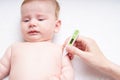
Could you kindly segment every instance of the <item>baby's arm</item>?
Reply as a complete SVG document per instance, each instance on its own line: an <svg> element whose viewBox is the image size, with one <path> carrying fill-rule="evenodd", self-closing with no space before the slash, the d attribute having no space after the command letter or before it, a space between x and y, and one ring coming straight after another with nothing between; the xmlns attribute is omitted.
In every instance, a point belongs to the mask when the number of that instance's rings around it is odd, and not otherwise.
<svg viewBox="0 0 120 80"><path fill-rule="evenodd" d="M62 70L61 79L59 80L74 80L74 71L71 63L69 58L67 57L69 56L64 56L62 59Z"/></svg>
<svg viewBox="0 0 120 80"><path fill-rule="evenodd" d="M6 77L9 73L10 69L10 60L11 52L11 48L8 48L4 56L2 56L4 57L0 59L0 80L1 80Z"/></svg>
<svg viewBox="0 0 120 80"><path fill-rule="evenodd" d="M68 57L69 56L66 56L62 58L62 69L61 74L58 78L58 76L53 76L48 80L74 80L74 73L72 65Z"/></svg>

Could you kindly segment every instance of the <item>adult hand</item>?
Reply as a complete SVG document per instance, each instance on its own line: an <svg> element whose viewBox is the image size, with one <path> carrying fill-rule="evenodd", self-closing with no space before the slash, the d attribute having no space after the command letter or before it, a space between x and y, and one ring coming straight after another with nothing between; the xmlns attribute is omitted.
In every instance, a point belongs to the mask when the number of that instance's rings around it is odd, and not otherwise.
<svg viewBox="0 0 120 80"><path fill-rule="evenodd" d="M89 65L95 69L100 71L106 74L107 75L111 76L117 80L120 80L120 68L119 66L112 63L105 57L101 51L96 43L93 39L81 36L79 36L74 45L75 46L67 46L66 48L70 56L72 55L70 54L74 55L78 55L85 63ZM66 45L67 40L65 43Z"/></svg>

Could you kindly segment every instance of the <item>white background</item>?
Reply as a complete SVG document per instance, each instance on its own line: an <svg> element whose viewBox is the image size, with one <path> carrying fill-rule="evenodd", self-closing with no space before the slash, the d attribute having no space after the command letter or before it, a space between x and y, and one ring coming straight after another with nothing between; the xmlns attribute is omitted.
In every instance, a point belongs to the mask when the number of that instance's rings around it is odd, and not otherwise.
<svg viewBox="0 0 120 80"><path fill-rule="evenodd" d="M59 0L59 1L61 8L60 18L62 21L61 31L57 34L56 35L55 42L59 44L63 44L64 40L76 29L79 29L80 31L80 35L81 35L93 38L96 41L106 57L113 62L120 65L120 21L120 0ZM20 31L20 23L19 25L20 19L20 7L22 0L0 0L0 58L2 57L5 51L12 43L22 41L22 39ZM73 65L75 70L76 80L109 80L108 77L104 76L104 74L101 74L88 66L84 63L78 58L76 57L73 61Z"/></svg>

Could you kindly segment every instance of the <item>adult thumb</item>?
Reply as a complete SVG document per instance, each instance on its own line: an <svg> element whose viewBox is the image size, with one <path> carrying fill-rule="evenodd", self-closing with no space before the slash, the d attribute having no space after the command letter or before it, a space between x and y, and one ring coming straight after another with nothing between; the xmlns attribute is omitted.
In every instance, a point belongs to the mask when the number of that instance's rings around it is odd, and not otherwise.
<svg viewBox="0 0 120 80"><path fill-rule="evenodd" d="M84 54L84 51L81 50L74 46L66 46L66 49L68 53L74 54L80 56L82 55L80 54Z"/></svg>

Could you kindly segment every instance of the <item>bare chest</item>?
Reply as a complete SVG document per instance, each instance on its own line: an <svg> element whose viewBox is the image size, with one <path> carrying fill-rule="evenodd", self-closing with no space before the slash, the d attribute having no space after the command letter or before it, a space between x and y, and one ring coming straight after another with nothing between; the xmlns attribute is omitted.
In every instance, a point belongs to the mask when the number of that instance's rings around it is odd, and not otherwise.
<svg viewBox="0 0 120 80"><path fill-rule="evenodd" d="M61 63L61 59L62 51L60 48L50 45L24 45L26 46L21 47L23 46L17 47L12 51L11 66L11 74L12 76L15 75L18 77L16 78L21 77L25 77L27 79L31 77L32 80L35 79L37 80L38 75L39 77L39 79L44 79L47 75L47 77L51 75L60 74Z"/></svg>

